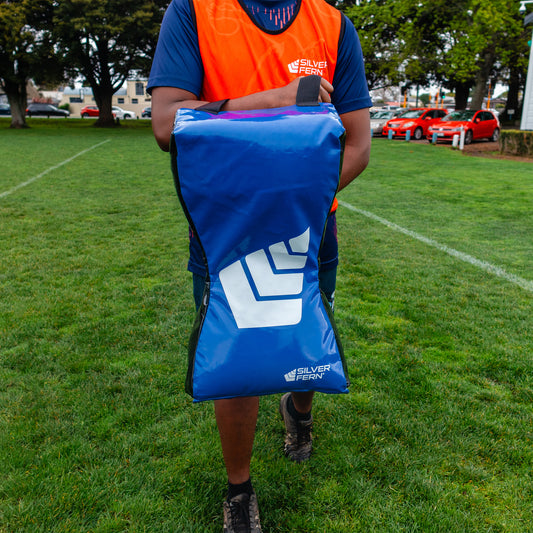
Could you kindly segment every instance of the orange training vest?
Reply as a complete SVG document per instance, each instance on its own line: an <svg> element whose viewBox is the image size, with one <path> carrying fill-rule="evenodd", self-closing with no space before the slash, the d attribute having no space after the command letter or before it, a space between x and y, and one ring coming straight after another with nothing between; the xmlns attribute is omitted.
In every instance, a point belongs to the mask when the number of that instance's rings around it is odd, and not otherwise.
<svg viewBox="0 0 533 533"><path fill-rule="evenodd" d="M193 0L197 26L200 51L204 68L204 81L200 97L208 102L244 96L252 93L284 86L299 76L318 74L332 83L337 57L337 52L341 27L341 13L323 0L301 0L299 12L295 14L291 23L278 33L266 33L255 24L237 0Z"/></svg>
<svg viewBox="0 0 533 533"><path fill-rule="evenodd" d="M216 101L228 98L235 98L262 91L285 86L299 76L317 74L332 83L335 69L342 21L342 14L323 0L301 0L299 10L293 17L292 22L279 32L267 33L257 26L237 0L193 0L200 51L204 70L204 78L200 99L207 101ZM338 206L336 198L332 210Z"/></svg>

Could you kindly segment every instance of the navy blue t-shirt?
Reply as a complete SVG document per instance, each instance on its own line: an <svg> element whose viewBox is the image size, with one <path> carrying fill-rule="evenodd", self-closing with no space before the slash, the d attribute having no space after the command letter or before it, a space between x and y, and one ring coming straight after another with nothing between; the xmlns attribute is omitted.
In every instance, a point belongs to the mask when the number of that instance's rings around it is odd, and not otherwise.
<svg viewBox="0 0 533 533"><path fill-rule="evenodd" d="M160 86L179 88L200 96L204 73L199 47L196 26L191 8L190 0L172 0L165 14L161 28L158 43L151 70L147 91L151 93L152 88ZM363 58L358 35L351 21L343 15L344 19L333 80L332 102L339 115L372 106L365 74ZM300 0L240 0L241 4L258 25L269 31L282 30L297 10ZM330 216L328 221L320 256L321 270L326 270L336 267L338 261L335 216ZM188 269L196 274L205 275L205 269L201 249L195 236L190 231L190 256Z"/></svg>
<svg viewBox="0 0 533 533"><path fill-rule="evenodd" d="M173 0L165 13L147 87L149 94L153 87L161 86L176 87L190 92L199 97L201 90L204 72L198 42L197 31L189 0ZM332 84L334 88L332 95L332 102L339 114L370 107L372 103L369 95L360 43L355 28L349 19L344 16L344 31L339 42L338 55ZM289 17L293 15L299 0L241 0L258 25L270 30L278 29L289 21Z"/></svg>

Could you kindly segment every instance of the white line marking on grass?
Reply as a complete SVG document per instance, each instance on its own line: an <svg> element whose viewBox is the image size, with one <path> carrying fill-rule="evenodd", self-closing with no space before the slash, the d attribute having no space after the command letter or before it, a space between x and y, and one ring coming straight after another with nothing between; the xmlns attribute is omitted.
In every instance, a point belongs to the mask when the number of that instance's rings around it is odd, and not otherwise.
<svg viewBox="0 0 533 533"><path fill-rule="evenodd" d="M19 189L28 185L41 178L50 172L57 169L66 164L72 161L78 157L106 143L110 141L110 139L101 142L80 152L56 165L52 166L41 173L18 185L7 191L0 193L0 198L6 197Z"/></svg>
<svg viewBox="0 0 533 533"><path fill-rule="evenodd" d="M508 281L528 291L533 292L533 282L509 273L499 267L486 262L479 260L472 256L448 247L415 232L408 230L373 213L357 208L343 201L339 200L339 204L346 208L383 224L395 230L420 241L428 245L436 248L454 257L484 270Z"/></svg>

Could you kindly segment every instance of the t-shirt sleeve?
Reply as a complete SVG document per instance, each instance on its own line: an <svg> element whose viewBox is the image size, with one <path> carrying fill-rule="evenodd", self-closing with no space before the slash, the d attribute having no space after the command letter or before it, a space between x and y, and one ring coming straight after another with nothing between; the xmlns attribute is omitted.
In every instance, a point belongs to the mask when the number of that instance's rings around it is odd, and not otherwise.
<svg viewBox="0 0 533 533"><path fill-rule="evenodd" d="M337 61L333 81L334 92L332 94L332 101L338 113L341 114L372 106L372 102L369 94L365 72L364 63L360 42L356 31L351 21L343 14L344 19L344 31L340 40Z"/></svg>
<svg viewBox="0 0 533 533"><path fill-rule="evenodd" d="M203 77L203 67L199 48L196 25L189 0L172 0L164 16L161 27L158 42L153 60L146 92L151 93L152 88L160 86L175 87L191 92L197 96L200 94Z"/></svg>

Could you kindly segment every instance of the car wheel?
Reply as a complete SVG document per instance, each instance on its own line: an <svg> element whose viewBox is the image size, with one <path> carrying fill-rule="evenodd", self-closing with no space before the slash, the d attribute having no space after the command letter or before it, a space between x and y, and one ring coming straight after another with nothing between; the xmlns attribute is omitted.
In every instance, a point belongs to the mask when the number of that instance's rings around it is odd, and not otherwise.
<svg viewBox="0 0 533 533"><path fill-rule="evenodd" d="M87 113L83 113L82 116L82 118L88 118L89 116L89 114Z"/></svg>
<svg viewBox="0 0 533 533"><path fill-rule="evenodd" d="M421 140L423 135L423 131L422 128L418 127L417 127L414 132L413 136L416 141Z"/></svg>
<svg viewBox="0 0 533 533"><path fill-rule="evenodd" d="M490 139L491 141L496 142L498 141L500 136L500 132L499 128L495 128L495 129Z"/></svg>
<svg viewBox="0 0 533 533"><path fill-rule="evenodd" d="M467 130L465 134L464 143L466 145L468 145L472 143L473 138L473 134L472 130Z"/></svg>

